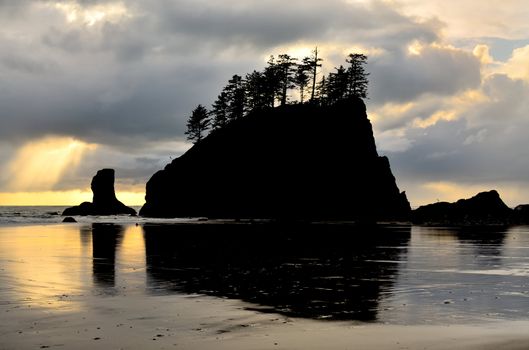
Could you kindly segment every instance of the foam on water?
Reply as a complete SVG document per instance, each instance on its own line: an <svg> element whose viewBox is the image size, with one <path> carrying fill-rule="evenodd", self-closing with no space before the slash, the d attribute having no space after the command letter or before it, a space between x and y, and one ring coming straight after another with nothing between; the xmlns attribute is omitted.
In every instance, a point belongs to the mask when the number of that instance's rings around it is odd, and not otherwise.
<svg viewBox="0 0 529 350"><path fill-rule="evenodd" d="M61 214L67 206L0 206L0 226L19 225L33 225L54 224L61 223L64 218ZM167 219L149 218L145 218L136 216L122 215L113 215L109 216L75 216L76 221L80 223L113 223L117 224L152 223L176 223L200 220L197 218L192 219L186 218ZM131 206L139 212L140 206Z"/></svg>

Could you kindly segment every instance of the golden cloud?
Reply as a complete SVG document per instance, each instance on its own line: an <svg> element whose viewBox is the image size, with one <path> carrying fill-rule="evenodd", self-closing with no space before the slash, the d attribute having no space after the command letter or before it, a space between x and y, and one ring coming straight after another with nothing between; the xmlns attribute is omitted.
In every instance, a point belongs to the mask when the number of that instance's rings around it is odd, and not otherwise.
<svg viewBox="0 0 529 350"><path fill-rule="evenodd" d="M61 179L66 172L76 169L85 154L96 149L97 145L83 142L70 137L48 137L28 143L18 150L8 166L8 177L10 180L8 184L8 189L14 191L42 191L51 190Z"/></svg>

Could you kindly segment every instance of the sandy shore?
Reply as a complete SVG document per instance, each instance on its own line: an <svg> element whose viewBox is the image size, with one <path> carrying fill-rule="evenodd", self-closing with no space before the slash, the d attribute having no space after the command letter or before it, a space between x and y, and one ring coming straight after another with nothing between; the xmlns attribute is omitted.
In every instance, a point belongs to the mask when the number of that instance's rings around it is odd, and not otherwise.
<svg viewBox="0 0 529 350"><path fill-rule="evenodd" d="M472 304L481 311L489 301L496 302L494 310L507 311L507 307L526 313L524 293L512 293L512 286L526 286L525 265L517 265L519 269L506 272L522 274L512 277L513 283L493 294L477 291L468 302L461 299L468 296L453 288L464 285L456 280L441 281L435 299L412 299L413 292L428 296L424 283L433 283L437 279L424 281L425 276L454 276L438 273L421 275L419 288L406 283L399 286L400 294L393 291L394 301L380 301L385 305L378 305L378 320L393 319L410 325L402 325L353 321L327 321L288 317L277 313L256 311L257 304L207 295L185 294L172 289L172 281L179 276L156 279L167 268L177 271L181 266L158 264L152 259L146 264L146 251L160 255L163 251L146 249L146 235L141 226L127 226L112 239L113 230L97 233L95 228L77 225L0 227L0 349L196 349L482 349L529 349L529 319L520 316L517 321L490 316L484 310L471 319L464 312ZM424 259L438 269L439 259L423 252L434 252L450 243L457 247L457 241L447 241L445 235L430 236L419 232L411 239L418 249L408 248L407 263L424 268ZM480 288L485 286L495 287L491 281L506 281L504 274L492 279L490 267L482 278L470 280L467 272L461 275L467 284L473 281ZM509 257L518 255L526 246L524 232L513 232L507 242L517 242ZM458 250L457 261L464 257L474 260L476 250ZM393 312L397 317L384 318L385 311L397 306ZM479 254L492 253L489 241ZM424 318L431 314L434 324L428 324ZM442 302L448 296L454 300L454 304ZM407 275L415 281L416 269ZM443 317L433 317L435 312L444 312ZM451 283L449 289L444 290L444 283ZM442 245L437 245L439 236L443 238ZM190 278L204 278L199 273ZM457 324L450 324L451 315ZM452 255L442 254L444 260ZM315 277L309 274L306 281Z"/></svg>
<svg viewBox="0 0 529 350"><path fill-rule="evenodd" d="M155 296L150 298L125 296L96 297L79 295L57 296L53 309L42 308L28 300L24 305L1 304L0 349L35 349L42 348L91 349L95 347L103 349L529 349L529 322L496 322L479 325L435 326L408 326L369 324L350 322L324 322L289 318L276 314L266 314L245 309L248 305L237 301L201 296Z"/></svg>

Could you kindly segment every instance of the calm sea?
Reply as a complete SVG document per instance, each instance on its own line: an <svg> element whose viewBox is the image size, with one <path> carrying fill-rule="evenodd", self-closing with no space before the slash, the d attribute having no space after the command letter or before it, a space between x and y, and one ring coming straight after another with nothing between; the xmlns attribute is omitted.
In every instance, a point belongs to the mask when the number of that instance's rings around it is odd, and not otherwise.
<svg viewBox="0 0 529 350"><path fill-rule="evenodd" d="M1 209L0 246L0 304L13 315L29 303L33 309L24 309L24 313L45 311L49 305L71 307L69 299L61 295L76 295L79 300L71 300L86 306L83 298L140 297L155 303L157 296L199 295L245 302L254 311L316 320L345 320L397 324L464 324L503 320L529 320L529 227L437 228L414 226L380 226L358 227L348 224L225 223L217 222L149 222L145 219L124 217L94 218L82 218L79 224L39 225L61 222L60 207L5 207Z"/></svg>
<svg viewBox="0 0 529 350"><path fill-rule="evenodd" d="M11 225L29 225L48 224L61 223L64 218L60 215L68 206L0 206L0 226ZM118 216L100 216L83 217L75 216L76 220L81 223L105 222L122 223L139 223L147 221L145 218L122 215ZM148 221L161 222L177 222L182 220L165 220L149 219ZM141 206L132 206L137 212L140 210Z"/></svg>

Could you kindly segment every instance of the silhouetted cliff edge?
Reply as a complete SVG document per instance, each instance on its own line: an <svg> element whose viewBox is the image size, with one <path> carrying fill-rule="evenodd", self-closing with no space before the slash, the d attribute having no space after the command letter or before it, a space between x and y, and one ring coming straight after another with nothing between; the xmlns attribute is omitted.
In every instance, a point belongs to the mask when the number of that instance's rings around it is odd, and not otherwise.
<svg viewBox="0 0 529 350"><path fill-rule="evenodd" d="M378 156L370 122L366 114L366 108L361 99L355 98L326 107L307 104L303 105L288 105L283 107L252 112L248 116L232 122L223 128L215 131L153 176L146 185L146 202L139 215L154 217L175 217L204 216L214 218L344 219L353 220L373 220L406 219L410 213L410 206L405 194L398 189L387 158Z"/></svg>

